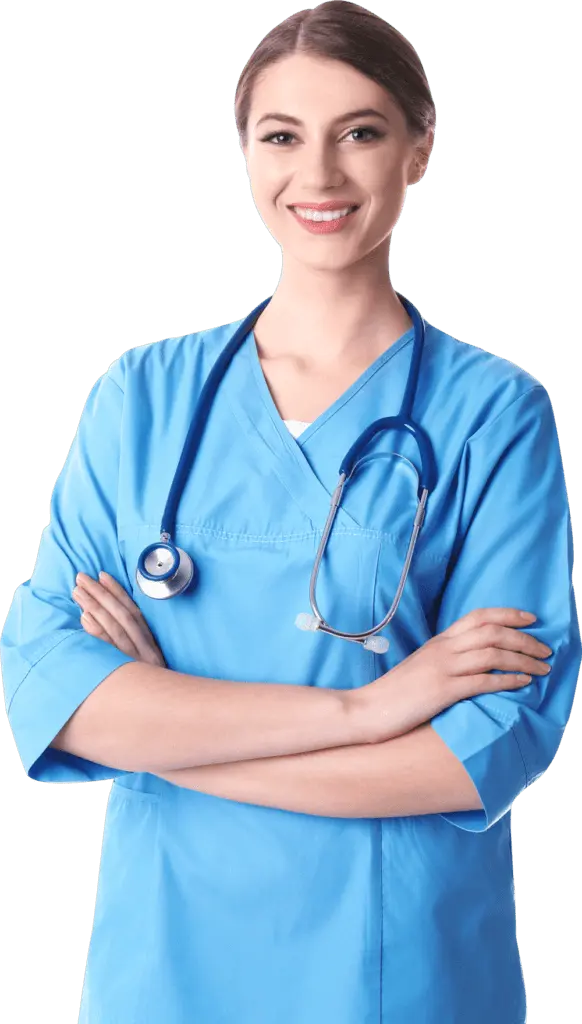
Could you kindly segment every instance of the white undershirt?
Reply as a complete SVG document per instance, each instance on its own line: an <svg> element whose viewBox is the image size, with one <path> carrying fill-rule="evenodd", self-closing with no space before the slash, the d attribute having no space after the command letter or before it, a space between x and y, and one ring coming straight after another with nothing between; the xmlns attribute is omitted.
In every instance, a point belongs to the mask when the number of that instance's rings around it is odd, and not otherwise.
<svg viewBox="0 0 582 1024"><path fill-rule="evenodd" d="M282 420L287 426L292 435L295 437L299 436L311 423L309 422L290 419Z"/></svg>

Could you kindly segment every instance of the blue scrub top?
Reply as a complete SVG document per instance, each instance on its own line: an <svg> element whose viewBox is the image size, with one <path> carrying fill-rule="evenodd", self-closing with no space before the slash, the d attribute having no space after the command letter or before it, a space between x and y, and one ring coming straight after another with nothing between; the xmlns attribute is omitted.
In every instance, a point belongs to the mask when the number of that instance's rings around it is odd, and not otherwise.
<svg viewBox="0 0 582 1024"><path fill-rule="evenodd" d="M3 629L0 650L7 711L24 769L31 778L49 783L111 779L94 916L78 1024L478 1024L525 1022L525 995L516 932L509 811L517 795L544 772L556 754L573 701L581 659L581 644L572 583L573 551L570 515L555 421L548 393L534 377L511 362L426 325L426 342L413 413L434 442L438 474L399 609L386 632L392 642L387 654L374 654L355 644L295 628L296 613L309 610L309 577L342 457L371 420L399 412L410 363L412 327L375 360L347 390L295 439L280 416L263 375L253 331L248 334L222 381L178 510L175 542L190 553L201 572L198 588L165 602L146 598L133 582L139 552L158 537L163 508L203 382L240 321L130 349L113 362L92 388L55 489L32 576L17 588ZM172 670L209 677L340 688L358 687L372 681L477 606L512 606L532 610L539 618L526 630L552 646L551 672L519 690L494 692L459 701L430 722L470 775L482 799L482 810L382 818L342 818L311 815L224 799L175 785L151 773L122 771L48 746L78 706L113 669L133 659L84 631L71 593L78 570L95 577L102 568L116 577L140 606ZM336 629L360 631L381 620L393 602L416 508L417 474L394 450L419 465L415 444L405 431L378 434L366 451L373 455L348 483L318 580L319 608Z"/></svg>

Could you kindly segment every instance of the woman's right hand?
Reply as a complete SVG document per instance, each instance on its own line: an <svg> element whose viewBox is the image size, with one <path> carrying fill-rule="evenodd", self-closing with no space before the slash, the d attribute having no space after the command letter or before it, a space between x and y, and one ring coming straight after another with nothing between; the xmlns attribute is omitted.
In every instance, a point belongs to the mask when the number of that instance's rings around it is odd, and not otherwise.
<svg viewBox="0 0 582 1024"><path fill-rule="evenodd" d="M427 721L447 707L465 698L494 691L519 689L531 682L520 677L520 673L545 676L552 667L542 660L552 653L551 649L530 634L519 629L534 622L524 619L518 609L505 607L475 609L429 640L396 666L372 682L349 692L349 701L355 709L369 742L379 742L405 733ZM500 670L505 674L491 673L492 668Z"/></svg>

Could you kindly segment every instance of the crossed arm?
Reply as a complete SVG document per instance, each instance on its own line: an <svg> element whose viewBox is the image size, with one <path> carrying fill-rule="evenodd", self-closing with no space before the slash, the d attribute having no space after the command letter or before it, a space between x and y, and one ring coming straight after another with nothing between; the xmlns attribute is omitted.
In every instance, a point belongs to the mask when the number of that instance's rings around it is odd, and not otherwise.
<svg viewBox="0 0 582 1024"><path fill-rule="evenodd" d="M327 748L306 753L192 767L155 773L173 784L232 800L314 815L340 817L386 817L438 813L482 808L481 801L469 774L428 722L385 742Z"/></svg>
<svg viewBox="0 0 582 1024"><path fill-rule="evenodd" d="M175 785L231 800L321 816L344 817L388 817L481 809L481 800L469 774L427 720L419 726L386 741L332 746L305 752L199 765L154 772ZM145 657L154 641L142 616L129 596L117 582L108 576L99 583L80 573L79 586L74 596L83 608L100 619L93 619L94 633L129 623L135 645L127 651ZM106 632L101 632L102 638L115 642ZM128 640L123 631L122 641Z"/></svg>

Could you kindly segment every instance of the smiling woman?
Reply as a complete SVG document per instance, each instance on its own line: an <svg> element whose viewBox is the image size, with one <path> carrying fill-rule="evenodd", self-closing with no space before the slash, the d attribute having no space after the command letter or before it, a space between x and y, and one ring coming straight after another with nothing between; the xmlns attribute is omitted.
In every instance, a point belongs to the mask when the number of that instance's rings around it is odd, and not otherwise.
<svg viewBox="0 0 582 1024"><path fill-rule="evenodd" d="M546 771L558 749L572 706L582 652L572 581L573 543L566 487L552 406L546 388L525 369L426 322L390 282L390 242L408 191L426 173L435 129L435 107L418 53L395 28L356 3L331 2L293 14L262 39L242 71L235 97L236 124L257 212L282 249L282 278L250 330L242 320L126 349L92 387L54 492L34 571L15 593L0 642L8 716L26 773L41 782L113 780L107 809L98 890L78 1024L186 1024L364 1024L524 1024L525 994L516 935L510 811L518 796ZM313 598L309 581L323 536L328 541L316 584L321 617L299 632L296 618ZM198 571L168 594L177 576L156 550L186 552ZM371 633L393 602L397 611L387 624L389 648L348 641ZM337 473L364 433L367 455L351 468L344 501ZM163 579L161 591L143 585L146 549ZM425 452L435 450L433 486L420 487ZM413 402L416 434L396 416ZM179 480L175 505L164 485L176 466ZM418 545L408 560L411 520ZM325 532L329 507L336 509L333 530Z"/></svg>
<svg viewBox="0 0 582 1024"><path fill-rule="evenodd" d="M244 68L235 93L235 117L255 202L262 219L283 250L283 275L273 299L257 324L264 354L290 352L310 354L310 361L368 355L372 358L387 347L390 331L411 325L390 284L387 266L392 232L400 214L408 186L419 181L425 172L434 140L435 108L421 63L405 38L391 26L373 27L374 18L355 4L342 4L337 8L324 4L305 21L303 11L267 35ZM308 235L329 237L334 246L309 243ZM360 37L360 46L346 46L346 30ZM300 310L290 304L298 292L302 297ZM321 312L324 299L328 305L324 319ZM342 211L342 216L325 211Z"/></svg>

